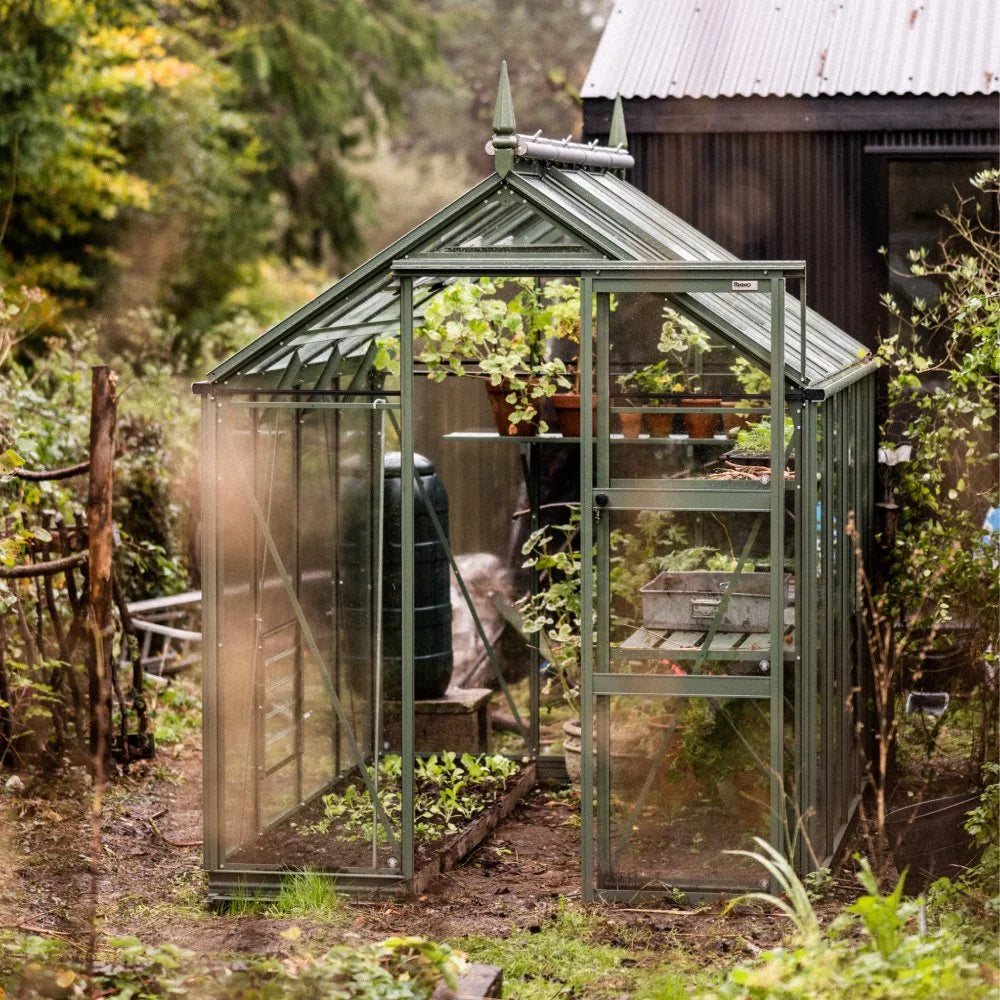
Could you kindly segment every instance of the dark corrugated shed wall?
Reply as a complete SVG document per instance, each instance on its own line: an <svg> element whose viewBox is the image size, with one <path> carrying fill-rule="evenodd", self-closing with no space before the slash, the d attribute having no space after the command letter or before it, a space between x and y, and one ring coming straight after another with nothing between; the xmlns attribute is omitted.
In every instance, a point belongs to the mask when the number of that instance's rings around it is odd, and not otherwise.
<svg viewBox="0 0 1000 1000"><path fill-rule="evenodd" d="M637 160L631 179L637 187L743 259L803 259L807 261L807 303L867 346L873 346L881 312L878 297L885 284L885 265L877 252L884 226L879 215L881 174L877 161L864 153L865 134L847 132L667 134L633 133L629 134L629 148Z"/></svg>

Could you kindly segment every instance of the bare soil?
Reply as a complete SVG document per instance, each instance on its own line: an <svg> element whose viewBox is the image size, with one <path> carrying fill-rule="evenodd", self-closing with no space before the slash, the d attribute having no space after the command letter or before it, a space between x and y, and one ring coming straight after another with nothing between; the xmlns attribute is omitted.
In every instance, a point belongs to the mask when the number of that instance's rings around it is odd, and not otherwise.
<svg viewBox="0 0 1000 1000"><path fill-rule="evenodd" d="M158 760L133 765L130 774L113 782L105 795L98 879L100 932L105 938L130 934L150 943L169 942L199 952L224 955L236 952L285 953L290 945L280 934L294 922L314 946L374 940L401 933L449 940L474 935L507 936L515 929L538 930L555 914L562 898L579 900L581 878L578 803L572 794L535 788L478 848L455 869L437 878L421 896L375 902L346 902L333 917L289 920L215 913L204 905L204 880L201 873L201 751L196 737L181 745L158 753ZM81 769L73 769L53 780L25 778L24 791L0 791L0 925L83 941L88 919L90 878L89 783ZM647 948L690 946L697 960L710 965L722 956L754 955L778 941L788 928L785 921L765 908L741 906L725 912L721 903L691 910L664 903L648 908L603 905L609 944L640 931ZM850 897L856 885L848 873L835 896Z"/></svg>

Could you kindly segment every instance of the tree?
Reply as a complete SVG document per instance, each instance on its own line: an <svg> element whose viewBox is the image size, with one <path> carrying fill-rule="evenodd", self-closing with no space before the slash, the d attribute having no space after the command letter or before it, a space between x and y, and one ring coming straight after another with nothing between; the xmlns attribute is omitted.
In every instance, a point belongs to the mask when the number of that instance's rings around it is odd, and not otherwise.
<svg viewBox="0 0 1000 1000"><path fill-rule="evenodd" d="M482 148L490 135L500 61L507 60L519 130L532 132L540 128L546 135L562 137L578 131L582 123L579 89L592 59L610 4L609 0L550 0L543 4L522 0L432 0L442 24L442 53L449 75L416 92L410 102L413 116L408 145L426 152L440 149L442 142L466 159L478 175L491 165ZM447 132L442 131L441 122L448 122Z"/></svg>
<svg viewBox="0 0 1000 1000"><path fill-rule="evenodd" d="M232 288L254 281L256 261L265 253L324 262L331 270L358 249L357 220L367 194L351 175L351 158L361 138L378 132L401 108L402 88L428 71L434 59L435 23L419 0L386 0L376 5L359 0L104 0L0 0L0 283L48 287L64 305L94 307L113 317L140 305L161 305L184 321L177 354L192 358L199 331L217 321Z"/></svg>

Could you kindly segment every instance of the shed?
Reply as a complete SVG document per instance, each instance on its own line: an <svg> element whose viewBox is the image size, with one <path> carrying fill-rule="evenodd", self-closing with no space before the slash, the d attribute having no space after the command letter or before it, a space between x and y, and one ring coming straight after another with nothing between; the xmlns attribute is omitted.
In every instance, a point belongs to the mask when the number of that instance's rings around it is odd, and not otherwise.
<svg viewBox="0 0 1000 1000"><path fill-rule="evenodd" d="M798 0L776 4L745 0L617 0L583 86L585 134L592 138L607 136L615 95L623 98L635 168L630 178L640 189L742 257L795 256L814 263L808 303L871 348L885 316L878 297L888 290L904 301L929 292L926 284L906 276L906 252L935 245L944 234L937 212L959 194L971 197L970 176L997 163L1000 152L1000 20L993 0L878 0Z"/></svg>
<svg viewBox="0 0 1000 1000"><path fill-rule="evenodd" d="M552 736L546 696L556 673L580 712L581 817L583 897L617 899L679 891L693 898L759 886L760 871L728 849L752 847L755 834L784 850L789 827L804 826L814 853L799 838L794 861L804 870L835 852L864 784L858 730L866 684L855 599L857 560L869 547L873 467L873 359L859 343L802 303L804 261L741 261L622 179L633 164L620 115L606 147L517 133L504 68L493 126L494 174L216 368L195 389L203 404L205 862L212 894L274 893L288 870L310 867L329 875L344 892L397 891L423 884L435 843L423 841L414 770L429 754L481 750L468 735L417 733L424 640L439 634L431 549L461 577L453 538L476 538L479 525L521 516L535 531L528 554L567 542L559 567L536 573L510 619L524 627L539 602L569 630L541 629L522 680L504 676L491 650L497 701L518 729L496 745L529 779L566 780L560 740ZM506 507L502 480L487 483L492 502L445 502L427 467L447 468L445 488L480 470L486 452L526 482L527 510ZM474 376L528 343L502 391L521 410L487 430ZM526 378L565 382L573 369L582 401L577 431L544 429L549 397ZM541 495L542 473L560 453L580 472ZM575 513L563 535L544 534L544 510L557 504ZM749 459L723 430L724 417L759 447ZM488 348L478 365L455 346L470 333Z"/></svg>

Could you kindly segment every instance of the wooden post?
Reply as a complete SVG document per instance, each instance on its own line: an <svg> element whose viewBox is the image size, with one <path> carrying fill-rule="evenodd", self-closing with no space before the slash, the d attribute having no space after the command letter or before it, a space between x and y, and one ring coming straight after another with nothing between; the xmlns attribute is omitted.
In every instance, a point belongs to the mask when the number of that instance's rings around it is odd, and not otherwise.
<svg viewBox="0 0 1000 1000"><path fill-rule="evenodd" d="M117 376L108 366L95 366L92 370L92 392L90 438L90 468L87 513L88 543L88 565L92 646L89 668L90 725L89 746L97 778L102 781L110 758L111 716L111 666L113 631L113 588L112 575L113 531L112 508L117 402L116 388Z"/></svg>

